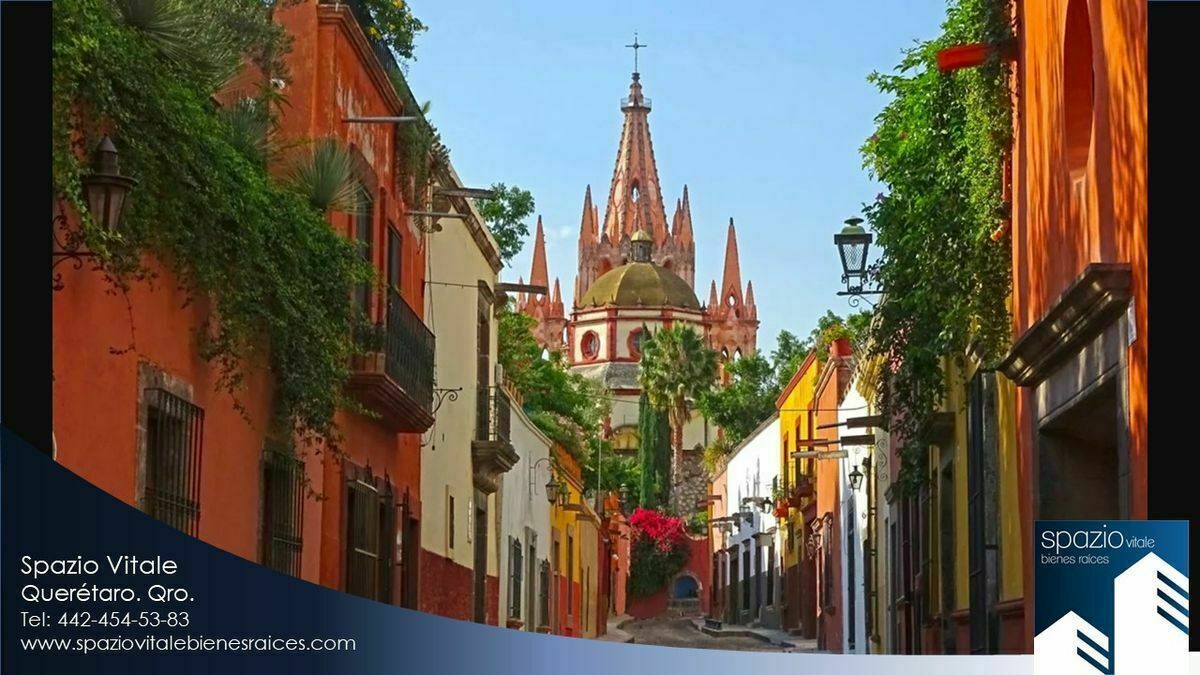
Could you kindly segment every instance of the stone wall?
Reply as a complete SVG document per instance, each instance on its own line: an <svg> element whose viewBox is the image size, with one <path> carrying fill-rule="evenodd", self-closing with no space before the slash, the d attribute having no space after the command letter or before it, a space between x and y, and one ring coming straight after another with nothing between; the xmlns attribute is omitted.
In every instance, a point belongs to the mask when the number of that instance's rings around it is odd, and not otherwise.
<svg viewBox="0 0 1200 675"><path fill-rule="evenodd" d="M682 467L673 467L674 480L671 498L672 507L679 515L688 516L707 509L697 506L707 497L710 477L702 462L702 452L698 450L686 450L682 453L683 457Z"/></svg>

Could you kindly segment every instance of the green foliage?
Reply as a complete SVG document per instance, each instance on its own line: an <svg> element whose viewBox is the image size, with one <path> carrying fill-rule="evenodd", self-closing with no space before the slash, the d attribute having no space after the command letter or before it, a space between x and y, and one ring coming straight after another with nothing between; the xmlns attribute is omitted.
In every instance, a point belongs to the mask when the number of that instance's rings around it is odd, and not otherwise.
<svg viewBox="0 0 1200 675"><path fill-rule="evenodd" d="M480 200L475 205L486 222L498 245L501 260L507 265L521 251L524 238L529 237L529 227L525 220L534 212L535 202L531 193L516 186L508 186L503 183L495 183L492 188L496 195L494 199Z"/></svg>
<svg viewBox="0 0 1200 675"><path fill-rule="evenodd" d="M669 328L664 328L646 338L643 343L639 374L639 381L648 398L649 404L660 410L666 411L668 419L677 439L681 441L683 428L690 416L689 400L698 400L712 388L717 375L716 354L706 346L698 333L688 325L676 324Z"/></svg>
<svg viewBox="0 0 1200 675"><path fill-rule="evenodd" d="M776 349L772 352L771 357L776 376L776 389L781 392L812 349L812 339L801 340L794 334L786 330L781 330L778 336Z"/></svg>
<svg viewBox="0 0 1200 675"><path fill-rule="evenodd" d="M395 69L389 69L389 76L407 114L418 116L420 120L415 123L398 125L397 162L401 173L407 184L403 189L403 196L411 208L418 209L426 206L428 191L433 175L449 164L449 153L438 132L427 116L431 103L418 104L402 73Z"/></svg>
<svg viewBox="0 0 1200 675"><path fill-rule="evenodd" d="M707 511L699 511L692 514L687 521L687 529L690 534L695 535L706 535L708 531L709 516Z"/></svg>
<svg viewBox="0 0 1200 675"><path fill-rule="evenodd" d="M254 98L243 98L228 107L221 110L221 115L230 132L230 142L243 156L256 165L266 166L271 154L270 137L272 122L269 108Z"/></svg>
<svg viewBox="0 0 1200 675"><path fill-rule="evenodd" d="M710 474L716 473L721 461L729 455L733 448L728 439L723 436L718 436L703 450L702 459L703 464Z"/></svg>
<svg viewBox="0 0 1200 675"><path fill-rule="evenodd" d="M359 0L359 4L369 13L372 25L365 26L365 31L370 38L383 44L404 59L414 59L415 35L428 29L412 12L405 0Z"/></svg>
<svg viewBox="0 0 1200 675"><path fill-rule="evenodd" d="M639 397L639 415L638 422L640 481L638 487L639 505L644 508L652 509L664 507L669 497L671 460L669 427L666 416L649 404L648 396L644 391Z"/></svg>
<svg viewBox="0 0 1200 675"><path fill-rule="evenodd" d="M775 400L780 392L772 363L759 353L755 352L729 362L726 366L726 372L730 377L730 382L727 386L710 390L698 400L700 409L708 419L721 427L730 445L736 445L775 412Z"/></svg>
<svg viewBox="0 0 1200 675"><path fill-rule="evenodd" d="M532 318L506 307L501 313L498 322L498 357L507 378L524 397L524 409L534 423L552 440L560 444L579 461L586 461L588 439L599 438L601 424L611 407L597 384L567 369L560 353L554 353L545 359L532 333L536 323Z"/></svg>
<svg viewBox="0 0 1200 675"><path fill-rule="evenodd" d="M896 74L873 74L869 80L893 99L876 118L877 130L861 149L869 172L888 187L866 210L883 254L872 275L888 291L870 331L871 354L884 362L874 386L881 412L893 415L893 432L903 439L900 487L908 491L920 483L926 455L926 431L932 414L944 400L946 387L942 358L964 353L970 344L984 362L993 361L1006 351L1011 325L1005 302L1010 292L1010 253L1008 245L990 239L1008 211L1002 197L1002 160L1011 142L1011 108L1008 65L995 56L979 67L942 75L936 67L936 51L957 44L977 43L1000 44L1012 38L1008 3L1001 0L955 0L949 7L941 36L906 51Z"/></svg>
<svg viewBox="0 0 1200 675"><path fill-rule="evenodd" d="M725 442L711 444L705 451L706 463L710 469L716 465L720 456L727 453L774 413L776 400L797 369L811 351L816 350L819 364L827 356L830 344L837 338L848 338L856 347L863 344L871 315L866 312L858 312L844 319L828 311L819 320L807 339L801 340L789 331L781 331L770 359L757 352L729 362L725 368L731 380L727 386L709 391L699 399L699 407L706 417L721 427L725 434Z"/></svg>
<svg viewBox="0 0 1200 675"><path fill-rule="evenodd" d="M308 201L311 207L322 213L331 211L358 212L364 190L356 176L353 156L349 148L333 137L318 140L309 148L305 148L293 162L288 175L288 185Z"/></svg>
<svg viewBox="0 0 1200 675"><path fill-rule="evenodd" d="M582 479L588 490L595 490L597 485L597 459L599 459L599 487L602 492L619 492L624 485L631 495L636 494L641 478L641 467L635 457L616 455L607 441L592 441L587 444L589 450L586 461L582 464Z"/></svg>
<svg viewBox="0 0 1200 675"><path fill-rule="evenodd" d="M345 402L342 391L354 345L351 338L358 314L350 301L353 285L370 280L372 273L350 243L335 233L322 214L290 190L272 181L261 163L247 156L245 139L212 104L214 89L228 62L210 63L218 51L191 58L215 45L230 45L234 56L247 56L275 76L274 64L288 41L261 0L216 0L200 3L165 3L182 19L127 18L111 0L64 0L55 4L53 35L53 180L57 193L83 215L82 236L120 292L152 273L142 265L142 253L154 253L192 295L210 299L213 320L199 329L202 354L219 368L216 386L237 395L249 370L267 363L273 376L277 421L283 428L335 440L334 413ZM79 181L87 170L84 150L93 147L102 132L111 134L120 151L122 171L140 181L127 202L124 224L118 233L101 232L86 214ZM170 25L177 20L186 23L186 44L180 42ZM73 133L80 133L87 146L73 144Z"/></svg>

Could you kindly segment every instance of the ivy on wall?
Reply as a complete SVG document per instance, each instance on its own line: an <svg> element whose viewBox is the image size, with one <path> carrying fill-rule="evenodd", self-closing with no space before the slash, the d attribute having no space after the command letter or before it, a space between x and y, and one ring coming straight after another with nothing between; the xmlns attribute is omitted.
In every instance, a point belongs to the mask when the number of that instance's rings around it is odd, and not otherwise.
<svg viewBox="0 0 1200 675"><path fill-rule="evenodd" d="M81 233L116 289L125 290L134 279L153 280L142 254L153 253L192 296L210 299L212 319L196 335L204 356L219 368L219 386L236 396L253 364L267 364L273 377L277 431L336 442L335 413L340 406L355 407L343 394L359 314L351 302L351 289L374 275L351 242L334 232L325 215L291 186L272 178L256 143L246 143L244 117L220 112L212 99L215 92L247 59L261 69L268 84L251 105L265 114L269 130L278 114L279 92L268 83L288 77L279 60L290 44L287 34L272 19L274 4L255 0L207 0L201 4L168 0L63 0L55 5L53 35L53 180L60 197L82 215ZM102 232L86 215L79 178L87 172L87 152L104 132L111 135L119 148L123 172L140 181L128 199L123 226L115 233Z"/></svg>
<svg viewBox="0 0 1200 675"><path fill-rule="evenodd" d="M1009 243L994 241L990 237L1008 215L1002 189L1004 156L1011 144L1011 108L1008 64L995 55L980 67L943 74L937 69L936 53L946 47L972 43L1001 44L1011 39L1010 6L1005 0L953 0L939 37L908 50L894 74L874 74L868 79L893 99L876 118L877 130L861 149L869 173L886 185L886 191L864 209L883 253L872 274L887 293L876 312L869 336L869 353L886 364L874 372L874 389L881 412L893 416L893 429L902 439L899 489L910 491L922 482L931 417L945 399L947 385L943 359L971 352L984 363L996 361L1007 349L1012 324L1005 304L1011 289Z"/></svg>

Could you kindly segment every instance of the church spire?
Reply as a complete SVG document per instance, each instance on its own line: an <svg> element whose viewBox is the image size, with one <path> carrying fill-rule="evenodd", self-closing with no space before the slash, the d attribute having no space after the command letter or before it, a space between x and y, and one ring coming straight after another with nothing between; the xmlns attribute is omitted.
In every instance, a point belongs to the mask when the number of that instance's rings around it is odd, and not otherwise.
<svg viewBox="0 0 1200 675"><path fill-rule="evenodd" d="M635 72L629 90L629 96L622 100L621 109L624 114L624 122L603 224L604 232L612 242L620 242L624 236L631 236L637 231L640 214L640 225L650 233L657 244L667 239L668 229L648 123L651 101L643 96L639 73Z"/></svg>
<svg viewBox="0 0 1200 675"><path fill-rule="evenodd" d="M533 285L548 286L549 282L548 275L548 270L545 247L545 236L541 216L539 216L537 224L531 274L529 283Z"/></svg>
<svg viewBox="0 0 1200 675"><path fill-rule="evenodd" d="M593 205L590 184L586 188L580 229L579 244L581 248L586 245L594 243L598 240L597 233L597 225L595 217L595 208Z"/></svg>
<svg viewBox="0 0 1200 675"><path fill-rule="evenodd" d="M685 246L692 244L694 240L691 212L687 185L685 184L681 201L680 222L679 231L675 237L678 244Z"/></svg>
<svg viewBox="0 0 1200 675"><path fill-rule="evenodd" d="M732 218L730 218L728 229L722 284L722 297L726 298L733 296L739 305L742 301L742 295L740 273L740 266L735 226Z"/></svg>

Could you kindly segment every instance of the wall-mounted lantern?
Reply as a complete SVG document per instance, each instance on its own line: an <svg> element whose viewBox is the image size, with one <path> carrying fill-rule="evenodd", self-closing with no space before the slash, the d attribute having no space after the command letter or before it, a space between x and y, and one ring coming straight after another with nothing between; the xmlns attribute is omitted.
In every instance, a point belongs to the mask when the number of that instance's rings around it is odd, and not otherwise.
<svg viewBox="0 0 1200 675"><path fill-rule="evenodd" d="M81 178L84 198L93 221L105 232L115 232L121 224L126 199L131 189L137 185L137 181L120 173L119 155L110 137L106 135L101 140L93 152L91 173ZM81 269L84 259L94 257L94 253L84 250L82 237L78 230L67 231L67 220L60 207L59 212L52 219L53 236L57 249L52 251L52 272L63 260L72 260L76 269ZM52 285L54 290L61 290L63 286L61 273L54 273ZM64 240L59 238L59 229L66 231Z"/></svg>

